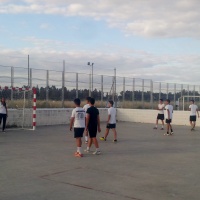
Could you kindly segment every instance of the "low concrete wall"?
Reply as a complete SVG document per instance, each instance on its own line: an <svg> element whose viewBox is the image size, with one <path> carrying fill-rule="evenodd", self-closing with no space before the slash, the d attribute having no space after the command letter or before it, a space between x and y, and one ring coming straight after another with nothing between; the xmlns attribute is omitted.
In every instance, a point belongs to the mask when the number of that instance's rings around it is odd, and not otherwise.
<svg viewBox="0 0 200 200"><path fill-rule="evenodd" d="M36 122L37 126L46 125L50 125L69 124L72 111L72 108L60 109L55 109L37 109L37 115ZM158 112L156 111L158 110L126 109L117 109L117 120L120 121L135 122L146 123L150 123L155 124L156 117ZM8 112L9 112L9 116L7 120L7 126L12 127L21 127L22 123L22 120L23 110L9 109ZM174 111L172 124L181 125L189 125L189 111ZM31 127L32 125L32 109L25 110L25 117L24 126L27 127ZM101 108L99 109L100 115L100 120L104 123L107 119L107 108ZM197 122L197 127L198 125L198 120Z"/></svg>
<svg viewBox="0 0 200 200"><path fill-rule="evenodd" d="M137 109L117 109L117 117L118 121L136 122L145 123L151 123L155 124L156 119L158 111L157 110ZM189 111L177 111L175 110L173 114L173 117L172 124L179 125L189 125ZM198 122L197 120L197 124L198 126Z"/></svg>
<svg viewBox="0 0 200 200"><path fill-rule="evenodd" d="M54 109L37 109L36 114L36 126L47 125L54 125L65 124L69 124L72 111L72 108L65 108L67 109L60 108L56 108ZM22 125L23 114L23 110L15 109L8 109L7 127L21 127ZM32 109L26 109L24 113L25 117L24 122L24 127L31 127L32 125ZM99 110L100 116L100 120L104 122L107 120L107 109L105 108L100 108Z"/></svg>

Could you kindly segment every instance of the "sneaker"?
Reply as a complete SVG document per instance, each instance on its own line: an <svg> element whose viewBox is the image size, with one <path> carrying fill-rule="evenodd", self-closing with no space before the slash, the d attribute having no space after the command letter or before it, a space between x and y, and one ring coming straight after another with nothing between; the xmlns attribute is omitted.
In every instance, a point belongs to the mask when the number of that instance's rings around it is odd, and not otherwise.
<svg viewBox="0 0 200 200"><path fill-rule="evenodd" d="M152 129L157 129L157 127L155 127Z"/></svg>
<svg viewBox="0 0 200 200"><path fill-rule="evenodd" d="M191 127L191 131L194 131L196 129L192 128Z"/></svg>
<svg viewBox="0 0 200 200"><path fill-rule="evenodd" d="M75 155L75 157L83 157L83 154L81 154L78 152L76 152Z"/></svg>
<svg viewBox="0 0 200 200"><path fill-rule="evenodd" d="M4 133L7 131L3 130L1 131Z"/></svg>
<svg viewBox="0 0 200 200"><path fill-rule="evenodd" d="M169 136L171 134L167 133L165 133L163 134Z"/></svg>
<svg viewBox="0 0 200 200"><path fill-rule="evenodd" d="M175 134L174 133L173 130L170 134L171 135Z"/></svg>
<svg viewBox="0 0 200 200"><path fill-rule="evenodd" d="M164 130L164 128L161 128L161 130Z"/></svg>
<svg viewBox="0 0 200 200"><path fill-rule="evenodd" d="M113 142L117 142L117 139L116 139L114 140L113 141Z"/></svg>
<svg viewBox="0 0 200 200"><path fill-rule="evenodd" d="M96 151L92 153L95 155L100 155L101 153L101 151Z"/></svg>
<svg viewBox="0 0 200 200"><path fill-rule="evenodd" d="M89 153L90 153L90 150L89 149L85 149L84 152Z"/></svg>
<svg viewBox="0 0 200 200"><path fill-rule="evenodd" d="M100 140L105 141L107 140L103 137L100 137Z"/></svg>

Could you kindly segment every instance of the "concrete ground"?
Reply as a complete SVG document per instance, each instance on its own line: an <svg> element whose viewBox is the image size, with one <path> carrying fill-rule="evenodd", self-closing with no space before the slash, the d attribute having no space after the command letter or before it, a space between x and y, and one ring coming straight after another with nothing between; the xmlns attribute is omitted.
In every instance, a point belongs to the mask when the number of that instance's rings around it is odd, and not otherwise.
<svg viewBox="0 0 200 200"><path fill-rule="evenodd" d="M200 133L199 128L192 133L187 126L174 126L174 136L162 136L165 131L157 130L153 130L153 124L147 124L121 122L117 124L118 138L118 144L112 143L112 132L106 142L100 140L101 155L85 154L83 158L78 158L74 157L75 147L75 142L73 137L73 133L69 131L69 126L55 126L39 127L35 132L22 130L11 130L6 133L0 132L0 200L87 200L91 199L100 200L129 200L127 199L139 200L200 200ZM105 131L105 124L102 124L102 131ZM83 144L84 149L87 146Z"/></svg>

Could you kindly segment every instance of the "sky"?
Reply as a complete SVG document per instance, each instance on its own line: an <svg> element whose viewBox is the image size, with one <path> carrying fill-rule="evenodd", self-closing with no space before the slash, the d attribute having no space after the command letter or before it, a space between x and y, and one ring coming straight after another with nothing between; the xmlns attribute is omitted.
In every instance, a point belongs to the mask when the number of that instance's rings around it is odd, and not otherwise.
<svg viewBox="0 0 200 200"><path fill-rule="evenodd" d="M122 76L138 78L150 79L163 82L192 84L200 85L200 11L200 0L100 0L11 0L0 0L0 66L27 67L27 57L30 56L30 67L54 70L62 70L64 59L66 64L66 71L89 73L91 68L86 64L89 62L94 63L94 73L112 75L115 67L117 72L117 76Z"/></svg>

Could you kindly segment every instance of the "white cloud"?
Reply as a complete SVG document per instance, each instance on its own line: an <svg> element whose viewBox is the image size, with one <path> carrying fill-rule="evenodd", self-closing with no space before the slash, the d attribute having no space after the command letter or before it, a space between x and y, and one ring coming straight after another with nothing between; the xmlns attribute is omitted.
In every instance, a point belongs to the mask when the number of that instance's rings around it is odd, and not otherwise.
<svg viewBox="0 0 200 200"><path fill-rule="evenodd" d="M148 37L192 37L199 38L200 26L199 22L200 16L199 8L200 6L200 1L196 0L182 0L166 1L150 0L139 1L127 0L122 1L120 0L102 0L98 1L88 0L83 1L79 0L75 1L71 0L66 1L62 0L47 0L43 1L39 0L27 0L18 2L16 5L14 0L12 1L1 1L0 13L11 13L15 14L19 13L54 14L68 16L75 16L90 17L99 20L105 20L110 27L116 27L124 31L126 35L138 35Z"/></svg>

